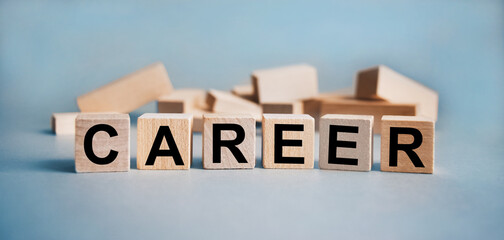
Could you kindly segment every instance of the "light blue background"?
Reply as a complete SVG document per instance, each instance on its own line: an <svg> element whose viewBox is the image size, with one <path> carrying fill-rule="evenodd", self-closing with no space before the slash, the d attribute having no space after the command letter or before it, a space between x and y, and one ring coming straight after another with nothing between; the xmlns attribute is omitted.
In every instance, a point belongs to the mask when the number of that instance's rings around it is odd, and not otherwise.
<svg viewBox="0 0 504 240"><path fill-rule="evenodd" d="M504 235L504 179L503 175L504 107L504 1L453 1L438 0L434 1L190 1L106 1L0 1L0 239L107 239L250 238L334 239L338 238L437 239L456 238L501 239ZM440 108L436 134L436 171L434 175L405 174L380 172L377 163L370 173L311 170L267 170L259 168L249 171L201 171L201 136L196 134L194 141L195 166L189 171L136 171L113 174L74 174L73 169L73 137L55 137L48 132L51 112L77 111L75 97L155 61L163 61L176 88L188 87L228 89L233 85L248 81L251 70L304 62L318 67L321 91L329 91L352 85L356 70L383 63L439 92ZM131 114L133 120L142 113L155 111L155 104L150 104ZM136 151L136 127L132 125L132 163L134 168ZM379 137L375 137L375 162L379 160ZM256 154L260 160L260 135Z"/></svg>

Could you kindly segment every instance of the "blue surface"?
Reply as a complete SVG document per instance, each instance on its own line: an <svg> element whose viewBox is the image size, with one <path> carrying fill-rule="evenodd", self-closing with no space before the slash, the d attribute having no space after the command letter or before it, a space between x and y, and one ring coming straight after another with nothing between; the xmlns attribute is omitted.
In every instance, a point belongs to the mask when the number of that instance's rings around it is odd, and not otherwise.
<svg viewBox="0 0 504 240"><path fill-rule="evenodd" d="M119 2L0 1L0 239L71 239L221 238L324 238L436 239L457 238L501 239L504 234L504 178L502 173L504 149L504 2L500 1L436 1L169 1ZM195 165L190 171L136 171L114 174L74 174L73 169L73 138L57 137L49 133L49 118L52 112L77 111L75 97L155 61L162 61L166 66L174 86L228 89L235 84L248 81L250 72L255 69L304 62L314 65L319 69L320 90L328 91L352 85L356 70L378 64L385 64L438 91L440 95L440 109L436 135L436 167L434 175L401 174L380 172L377 164L370 173L311 170L267 170L259 168L249 171L201 171L201 136L196 134L194 147ZM133 118L144 112L156 111L153 103L131 114ZM136 152L136 129L132 127L132 157ZM375 137L375 161L379 161L379 138Z"/></svg>

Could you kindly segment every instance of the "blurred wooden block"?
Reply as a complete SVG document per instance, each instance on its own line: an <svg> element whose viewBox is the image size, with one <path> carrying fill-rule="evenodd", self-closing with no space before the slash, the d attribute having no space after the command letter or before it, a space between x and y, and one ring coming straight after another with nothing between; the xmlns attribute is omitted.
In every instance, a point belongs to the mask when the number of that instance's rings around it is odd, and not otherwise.
<svg viewBox="0 0 504 240"><path fill-rule="evenodd" d="M383 116L382 121L381 150L381 171L417 173L433 173L434 167L435 122L430 118L425 117L389 116Z"/></svg>
<svg viewBox="0 0 504 240"><path fill-rule="evenodd" d="M302 113L307 114L313 117L315 121L315 128L318 132L319 125L319 121L321 116L321 106L322 102L326 100L346 98L352 98L354 91L353 87L347 87L349 88L344 88L336 90L336 91L320 93L313 97L301 100L302 104Z"/></svg>
<svg viewBox="0 0 504 240"><path fill-rule="evenodd" d="M155 100L160 96L164 94L169 94L173 88L163 63L155 63L101 87L78 97L77 103L81 112L113 112L128 113L150 102Z"/></svg>
<svg viewBox="0 0 504 240"><path fill-rule="evenodd" d="M255 91L258 95L258 99L259 103L271 103L288 102L313 97L318 94L318 86L317 71L315 67L304 64L302 65L295 65L283 67L268 69L257 70L252 73L252 80Z"/></svg>
<svg viewBox="0 0 504 240"><path fill-rule="evenodd" d="M129 171L130 167L130 119L128 114L100 113L83 113L78 115L75 121L76 130L75 131L75 166L76 172L108 172Z"/></svg>
<svg viewBox="0 0 504 240"><path fill-rule="evenodd" d="M263 114L262 127L263 146L262 154L263 168L314 168L314 120L310 115L282 114Z"/></svg>
<svg viewBox="0 0 504 240"><path fill-rule="evenodd" d="M266 103L262 104L262 109L263 113L267 113L286 114L302 114L303 112L303 102L301 101L290 101L292 102L274 103Z"/></svg>
<svg viewBox="0 0 504 240"><path fill-rule="evenodd" d="M192 113L196 109L206 109L209 107L206 103L206 91L201 89L178 89L169 94L162 96L158 98L158 113Z"/></svg>
<svg viewBox="0 0 504 240"><path fill-rule="evenodd" d="M53 113L51 119L51 128L53 132L57 135L74 135L75 133L75 120L77 116L80 113L76 112L71 112L67 113Z"/></svg>
<svg viewBox="0 0 504 240"><path fill-rule="evenodd" d="M417 111L418 115L429 117L437 121L438 105L438 93L409 78L394 71L386 66L381 65L376 67L371 68L360 71L357 75L355 97L361 99L372 99L385 100L396 103L406 103L417 104Z"/></svg>
<svg viewBox="0 0 504 240"><path fill-rule="evenodd" d="M359 115L347 115L329 114L322 117L320 121L319 162L320 169L346 170L355 171L370 171L373 163L372 157L373 153L373 116Z"/></svg>
<svg viewBox="0 0 504 240"><path fill-rule="evenodd" d="M247 100L252 101L257 103L258 102L257 95L254 90L254 88L252 84L243 84L245 85L240 85L234 86L232 90L231 91L234 95L238 96Z"/></svg>
<svg viewBox="0 0 504 240"><path fill-rule="evenodd" d="M203 144L203 168L208 169L230 169L255 168L255 153L256 131L256 120L252 115L246 114L204 114L204 121Z"/></svg>
<svg viewBox="0 0 504 240"><path fill-rule="evenodd" d="M338 98L326 99L321 102L320 113L322 116L326 114L343 114L366 115L374 115L374 133L379 134L381 129L381 120L382 116L387 115L415 116L417 112L417 107L415 104L401 103L393 103L385 101L361 100L351 98L342 97Z"/></svg>
<svg viewBox="0 0 504 240"><path fill-rule="evenodd" d="M203 115L211 113L210 111L196 109L192 112L193 116L193 132L203 132L203 124L204 126Z"/></svg>
<svg viewBox="0 0 504 240"><path fill-rule="evenodd" d="M193 118L191 114L179 114L175 113L171 114L163 113L146 113L138 118L137 129L137 168L147 170L189 169L192 161L192 128Z"/></svg>
<svg viewBox="0 0 504 240"><path fill-rule="evenodd" d="M253 102L243 99L228 92L221 91L217 90L208 90L207 101L209 107L213 112L218 113L244 114L251 114L257 121L261 120L262 109L259 105Z"/></svg>

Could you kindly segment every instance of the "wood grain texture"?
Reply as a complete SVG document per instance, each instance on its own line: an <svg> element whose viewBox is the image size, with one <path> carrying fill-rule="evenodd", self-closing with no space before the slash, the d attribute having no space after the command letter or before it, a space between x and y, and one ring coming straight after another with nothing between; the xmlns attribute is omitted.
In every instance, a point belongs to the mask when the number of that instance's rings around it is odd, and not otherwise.
<svg viewBox="0 0 504 240"><path fill-rule="evenodd" d="M263 113L267 113L286 114L303 114L303 102L301 101L289 101L291 102L271 103L266 103L262 104L262 109Z"/></svg>
<svg viewBox="0 0 504 240"><path fill-rule="evenodd" d="M320 121L319 162L320 169L344 170L357 171L370 171L373 163L373 116L359 115L351 115L327 114L322 117ZM333 139L330 138L330 126L343 126L354 128L345 133L346 129L333 135ZM330 141L334 142L339 141L351 142L355 143L355 148L339 146L335 148L330 148ZM336 157L340 158L355 159L355 161L337 160L340 164L334 162ZM356 129L358 131L351 132ZM331 161L329 161L330 155L331 157Z"/></svg>
<svg viewBox="0 0 504 240"><path fill-rule="evenodd" d="M314 167L314 120L311 116L304 114L263 114L262 127L263 142L262 149L262 159L264 168L303 168L308 169ZM287 157L300 157L304 158L301 164L275 163L275 128L280 126L278 124L295 125L303 125L303 131L283 131L282 139L289 140L301 140L302 146L284 146L282 149L282 156Z"/></svg>
<svg viewBox="0 0 504 240"><path fill-rule="evenodd" d="M192 114L179 114L175 113L171 114L165 113L146 113L138 118L137 127L137 168L143 170L181 170L190 168L192 159L192 127L193 119ZM172 156L157 156L154 161L153 165L147 165L147 159L153 147L154 141L161 126L165 126L169 127L172 137L183 162L183 165L177 165ZM159 149L166 150L174 150L168 144L166 138L163 138Z"/></svg>
<svg viewBox="0 0 504 240"><path fill-rule="evenodd" d="M212 89L208 91L207 100L210 110L216 113L246 114L252 115L257 121L261 120L262 109L258 104L244 99L227 92Z"/></svg>
<svg viewBox="0 0 504 240"><path fill-rule="evenodd" d="M258 103L257 94L252 84L251 83L249 84L237 85L232 88L231 92L235 95L250 101L252 101Z"/></svg>
<svg viewBox="0 0 504 240"><path fill-rule="evenodd" d="M258 99L259 103L271 103L286 102L308 98L316 96L318 93L318 84L317 71L315 67L305 64L282 67L257 70L252 73L252 81L255 91L258 95Z"/></svg>
<svg viewBox="0 0 504 240"><path fill-rule="evenodd" d="M320 111L320 115L331 114L343 114L366 115L370 115L374 116L374 133L379 134L381 130L381 122L382 116L387 115L415 116L417 112L417 107L415 104L403 103L393 103L385 101L367 100L361 100L350 97L341 96L337 98L326 99L321 102Z"/></svg>
<svg viewBox="0 0 504 240"><path fill-rule="evenodd" d="M173 88L165 68L163 64L158 62L137 71L92 91L78 97L77 103L81 112L113 112L128 113L152 101L156 100L159 96L170 93Z"/></svg>
<svg viewBox="0 0 504 240"><path fill-rule="evenodd" d="M254 116L247 114L205 114L204 117L203 148L203 168L208 169L250 169L255 167L256 158L255 160L256 126L256 122ZM244 139L237 147L244 157L247 163L239 163L236 158L228 148L224 147L221 148L221 162L219 163L214 162L213 139L214 124L227 124L238 124L243 128L245 135ZM237 133L231 130L221 131L221 132L221 140L226 141L237 139Z"/></svg>
<svg viewBox="0 0 504 240"><path fill-rule="evenodd" d="M160 96L157 101L158 109L158 113L192 113L197 109L204 110L209 108L206 102L206 91L202 89L177 89L169 94Z"/></svg>
<svg viewBox="0 0 504 240"><path fill-rule="evenodd" d="M130 167L130 119L128 114L100 113L80 113L75 120L75 168L77 173L86 172L110 172L129 171ZM119 152L116 158L112 163L104 165L95 164L86 156L84 148L84 139L86 134L90 128L99 124L105 124L114 128L117 132L117 136L111 137L107 132L101 131L96 133L92 140L93 151L96 156L102 158L107 157L111 150Z"/></svg>
<svg viewBox="0 0 504 240"><path fill-rule="evenodd" d="M53 113L51 117L51 128L53 132L57 135L74 135L75 133L75 120L77 116L80 113L76 112L71 112L67 113Z"/></svg>
<svg viewBox="0 0 504 240"><path fill-rule="evenodd" d="M406 103L417 104L418 108L417 110L419 115L432 118L433 120L437 120L438 108L438 93L411 79L385 66L381 65L379 66L359 71L356 78L356 89L355 96L359 99L371 99L386 100L393 103Z"/></svg>
<svg viewBox="0 0 504 240"><path fill-rule="evenodd" d="M414 117L402 116L383 116L382 121L381 150L381 171L383 171L417 173L433 173L434 169L434 156L435 134L435 122L430 118L422 117L418 116ZM390 146L391 144L391 127L400 128L410 128L417 129L421 133L422 143L418 148L413 149L413 152L418 156L424 167L415 167L410 157L405 151L401 150L397 151L397 166L390 166L391 158ZM398 134L398 144L411 144L414 142L414 138L412 134Z"/></svg>

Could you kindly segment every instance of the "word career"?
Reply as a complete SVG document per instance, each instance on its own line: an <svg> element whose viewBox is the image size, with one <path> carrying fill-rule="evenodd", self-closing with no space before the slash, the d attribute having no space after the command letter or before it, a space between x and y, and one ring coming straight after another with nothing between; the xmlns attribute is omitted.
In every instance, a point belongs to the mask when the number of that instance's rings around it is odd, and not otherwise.
<svg viewBox="0 0 504 240"><path fill-rule="evenodd" d="M130 119L128 114L84 113L76 117L75 152L75 162L76 172L107 172L130 171ZM192 161L192 132L193 118L191 114L177 114L147 113L138 118L137 131L137 168L143 170L189 169ZM434 173L434 121L429 118L414 116L383 116L381 127L381 171L419 173ZM373 141L373 116L328 114L322 117L320 123L319 165L321 169L360 171L370 171L372 165ZM205 114L203 125L203 168L208 169L252 169L255 165L256 120L252 115L238 114ZM314 168L315 135L314 120L310 115L282 114L262 114L262 162L264 168L281 168L304 169Z"/></svg>

